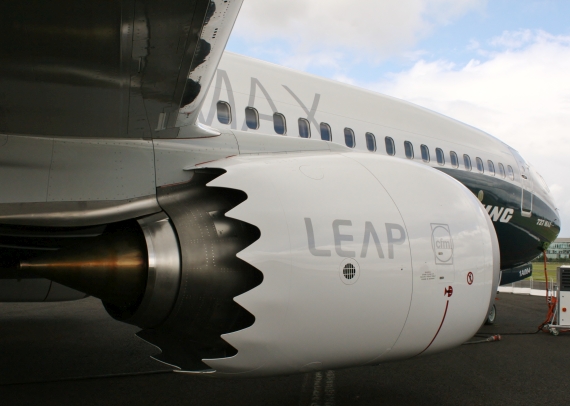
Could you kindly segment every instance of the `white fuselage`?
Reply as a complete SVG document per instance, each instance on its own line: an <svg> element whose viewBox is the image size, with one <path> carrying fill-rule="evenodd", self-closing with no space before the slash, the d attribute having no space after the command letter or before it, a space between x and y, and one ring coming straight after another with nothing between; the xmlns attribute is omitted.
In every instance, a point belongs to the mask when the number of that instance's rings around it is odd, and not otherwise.
<svg viewBox="0 0 570 406"><path fill-rule="evenodd" d="M339 82L332 81L230 53L225 53L203 108L200 121L215 128L248 131L277 135L273 125L273 113L282 113L287 120L287 136L299 137L298 119L303 118L311 121L311 138L320 139L319 123L328 123L332 130L332 141L345 146L344 129L349 128L355 132L356 149L366 150L365 133L375 134L378 145L378 153L386 154L383 143L386 136L392 137L396 142L396 156L405 158L403 141L411 141L416 148L416 159L420 160L419 144L427 144L433 154L436 147L447 147L462 153L469 153L472 157L479 156L504 162L515 167L514 160L505 144L487 134L461 123L406 102ZM221 124L216 117L216 103L220 100L229 102L232 108L232 122L228 125ZM260 124L257 130L248 129L245 119L245 110L248 106L259 110Z"/></svg>
<svg viewBox="0 0 570 406"><path fill-rule="evenodd" d="M559 217L548 188L542 177L515 150L491 135L450 118L410 103L349 85L314 76L268 63L226 52L221 61L199 117L200 122L224 132L245 132L276 137L322 139L363 152L411 160L443 171L460 181L479 197L496 226L502 250L502 269L509 269L527 262L539 254L541 247L554 239L559 230ZM231 122L224 124L218 117L218 101L230 106ZM286 122L285 135L276 126L275 115L281 116ZM330 129L330 136L322 137L322 127ZM526 241L519 243L520 253L512 241L522 239ZM301 128L304 121L309 127L309 134ZM346 134L354 134L353 143L346 139ZM252 110L258 118L251 123ZM386 145L393 142L393 152ZM250 114L249 126L246 114L248 109Z"/></svg>
<svg viewBox="0 0 570 406"><path fill-rule="evenodd" d="M499 176L498 163L514 168L514 180L507 176L505 180L519 186L521 170L508 145L487 133L453 119L401 100L345 84L231 53L226 52L221 60L218 71L207 96L198 121L222 130L238 130L278 136L274 128L273 114L280 113L286 118L287 127L286 136L300 137L298 119L307 119L310 123L310 138L321 139L320 124L327 123L332 131L332 142L345 146L344 132L346 128L353 130L355 137L355 150L367 151L366 132L375 135L377 147L375 153L386 155L385 137L391 137L395 142L395 157L406 158L404 141L412 142L414 150L414 160L434 167L440 167L436 159L436 148L441 148L445 153L445 166L450 167L449 151L455 151L459 159L459 169L465 169L463 155L468 154L475 170L477 156L482 159L487 174L487 160L493 160L497 176ZM230 124L223 124L217 119L216 104L219 100L231 104L232 119ZM533 173L532 191L548 202L553 203L544 181ZM259 113L259 126L256 130L247 127L245 109L253 106ZM430 162L422 160L420 148L422 144L429 148Z"/></svg>

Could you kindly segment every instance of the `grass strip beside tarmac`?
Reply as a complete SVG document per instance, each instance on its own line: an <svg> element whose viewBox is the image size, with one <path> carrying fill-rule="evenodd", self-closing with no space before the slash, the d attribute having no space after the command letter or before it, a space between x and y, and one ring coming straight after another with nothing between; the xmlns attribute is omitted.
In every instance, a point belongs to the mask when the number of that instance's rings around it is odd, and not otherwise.
<svg viewBox="0 0 570 406"><path fill-rule="evenodd" d="M534 281L545 282L544 269L544 262L532 262L533 270L532 277ZM557 262L547 262L547 271L549 280L552 279L556 282L557 274L557 267L564 265L570 265L570 264L561 263Z"/></svg>

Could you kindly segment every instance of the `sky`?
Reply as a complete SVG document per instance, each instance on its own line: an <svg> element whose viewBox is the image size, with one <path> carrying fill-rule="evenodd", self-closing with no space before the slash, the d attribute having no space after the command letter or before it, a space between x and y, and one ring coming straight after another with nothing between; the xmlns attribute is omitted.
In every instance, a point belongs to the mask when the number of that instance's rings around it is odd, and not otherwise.
<svg viewBox="0 0 570 406"><path fill-rule="evenodd" d="M519 151L524 158L536 167L550 187L561 216L562 226L560 237L570 237L570 17L570 0L360 0L356 2L345 0L245 0L228 45L228 50L400 98L452 117L494 135Z"/></svg>

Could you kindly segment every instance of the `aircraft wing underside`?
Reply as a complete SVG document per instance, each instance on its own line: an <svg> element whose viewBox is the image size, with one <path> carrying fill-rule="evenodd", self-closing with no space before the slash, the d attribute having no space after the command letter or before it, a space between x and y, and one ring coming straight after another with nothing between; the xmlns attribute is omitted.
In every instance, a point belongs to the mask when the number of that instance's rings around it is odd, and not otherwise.
<svg viewBox="0 0 570 406"><path fill-rule="evenodd" d="M0 3L0 133L14 135L35 135L60 137L145 138L168 138L200 136L200 129L193 126L234 24L243 0L98 0L88 1L66 0L5 0Z"/></svg>

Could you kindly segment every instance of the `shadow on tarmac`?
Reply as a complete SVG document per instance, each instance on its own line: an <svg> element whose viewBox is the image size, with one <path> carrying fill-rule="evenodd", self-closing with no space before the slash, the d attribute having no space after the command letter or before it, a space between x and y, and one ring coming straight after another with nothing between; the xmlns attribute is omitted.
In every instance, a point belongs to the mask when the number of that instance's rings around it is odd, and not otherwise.
<svg viewBox="0 0 570 406"><path fill-rule="evenodd" d="M107 315L98 300L90 298L78 302L38 304L0 304L0 405L163 405L320 405L324 406L417 404L428 405L548 404L566 397L569 384L570 333L556 337L541 333L530 335L507 335L499 342L463 346L437 355L371 367L322 372L275 378L236 380L220 380L170 372L167 367L149 358L160 351L135 337L136 327L116 322ZM508 332L533 332L543 320L546 313L545 298L502 294L497 302L498 316L495 326L484 326L480 332L489 335Z"/></svg>

